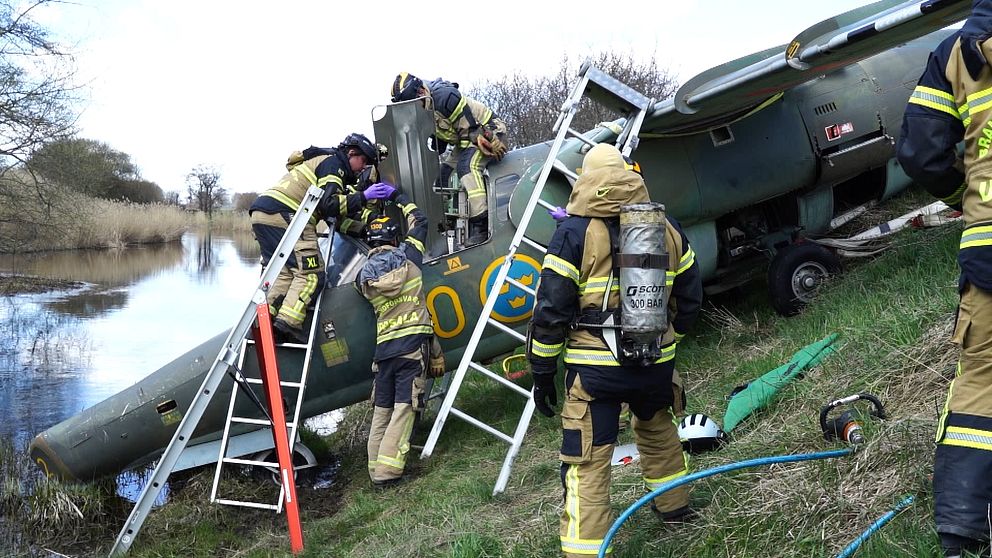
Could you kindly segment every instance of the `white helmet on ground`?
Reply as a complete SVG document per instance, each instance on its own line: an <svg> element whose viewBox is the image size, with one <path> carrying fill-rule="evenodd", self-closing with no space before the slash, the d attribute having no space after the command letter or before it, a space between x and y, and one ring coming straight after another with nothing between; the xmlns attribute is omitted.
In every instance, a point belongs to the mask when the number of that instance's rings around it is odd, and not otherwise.
<svg viewBox="0 0 992 558"><path fill-rule="evenodd" d="M716 448L725 441L726 435L714 420L703 414L698 413L683 417L678 426L678 434L685 451L692 453L710 450Z"/></svg>

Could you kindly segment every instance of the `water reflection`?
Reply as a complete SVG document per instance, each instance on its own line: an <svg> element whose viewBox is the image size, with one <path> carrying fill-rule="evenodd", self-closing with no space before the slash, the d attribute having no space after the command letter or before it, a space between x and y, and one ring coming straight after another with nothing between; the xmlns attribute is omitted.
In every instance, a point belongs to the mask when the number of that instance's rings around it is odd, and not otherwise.
<svg viewBox="0 0 992 558"><path fill-rule="evenodd" d="M87 282L84 288L38 295L22 295L0 298L0 403L0 435L14 440L16 447L23 447L34 435L134 383L206 339L233 326L247 306L259 276L258 250L250 234L202 236L191 232L175 243L113 251L75 251L0 258L0 270Z"/></svg>

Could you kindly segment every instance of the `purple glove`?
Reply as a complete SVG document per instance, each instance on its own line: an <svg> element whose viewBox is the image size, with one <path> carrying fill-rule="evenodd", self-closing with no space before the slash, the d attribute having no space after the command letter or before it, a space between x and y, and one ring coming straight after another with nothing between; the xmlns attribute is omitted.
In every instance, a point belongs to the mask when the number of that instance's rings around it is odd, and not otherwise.
<svg viewBox="0 0 992 558"><path fill-rule="evenodd" d="M391 199L396 195L397 189L388 183L380 182L372 185L365 189L363 193L366 200L377 199Z"/></svg>
<svg viewBox="0 0 992 558"><path fill-rule="evenodd" d="M553 209L548 211L550 216L557 221L563 220L569 216L565 209L559 206L558 206Z"/></svg>

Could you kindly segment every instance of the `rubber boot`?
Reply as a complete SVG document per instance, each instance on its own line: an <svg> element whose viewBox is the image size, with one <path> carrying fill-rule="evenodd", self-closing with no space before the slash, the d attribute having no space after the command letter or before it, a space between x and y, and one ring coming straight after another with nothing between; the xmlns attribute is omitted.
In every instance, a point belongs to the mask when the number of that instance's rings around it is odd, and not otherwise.
<svg viewBox="0 0 992 558"><path fill-rule="evenodd" d="M483 214L469 219L469 236L466 242L470 245L482 243L487 240L489 235L488 218L488 214Z"/></svg>
<svg viewBox="0 0 992 558"><path fill-rule="evenodd" d="M945 558L960 558L967 552L978 554L983 554L986 549L986 543L965 537L947 533L940 533L941 545Z"/></svg>

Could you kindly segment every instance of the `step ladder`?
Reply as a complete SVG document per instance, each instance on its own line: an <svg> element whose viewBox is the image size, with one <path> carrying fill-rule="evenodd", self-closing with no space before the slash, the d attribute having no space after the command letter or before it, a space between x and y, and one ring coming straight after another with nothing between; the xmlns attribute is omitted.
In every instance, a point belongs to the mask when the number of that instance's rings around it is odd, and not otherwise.
<svg viewBox="0 0 992 558"><path fill-rule="evenodd" d="M264 270L252 296L237 324L233 327L190 404L174 435L144 487L110 552L110 556L119 556L128 552L156 500L185 448L222 380L232 369L236 369L244 339L257 318L259 306L267 306L266 293L287 261L296 243L325 191L312 185L308 190L269 262Z"/></svg>
<svg viewBox="0 0 992 558"><path fill-rule="evenodd" d="M210 501L218 504L269 510L281 513L285 499L287 487L281 481L278 497L274 503L267 503L230 499L218 497L224 465L256 466L278 471L281 463L248 459L229 454L232 425L253 425L271 429L276 427L273 423L279 418L267 416L251 386L260 386L268 396L270 388L265 383L274 381L266 377L267 370L262 366L263 348L254 341L259 337L253 334L252 339L243 339L238 365L231 370L240 390L232 390L213 480ZM288 430L289 452L291 461L297 440L302 408L313 350L313 343L318 321L315 316L319 310L324 293L323 288L318 295L314 305L315 311L310 313L310 326L308 330L308 343L281 343L277 345L281 351L302 351L304 355L299 381L283 381L277 373L274 380L280 387L280 406L282 406L281 393L283 389L295 390L296 396L292 408L293 418L285 426ZM247 396L266 417L262 418L235 415L239 395ZM259 359L259 378L247 377L243 374L244 362L250 347L254 348ZM324 261L328 263L333 237L329 237L321 251ZM266 318L270 317L266 307ZM272 408L271 401L267 408Z"/></svg>
<svg viewBox="0 0 992 558"><path fill-rule="evenodd" d="M545 184L553 167L575 180L576 175L557 159L567 135L572 136L590 147L596 143L569 127L580 103L586 96L627 116L625 122L618 134L615 144L625 156L637 147L639 127L655 102L586 62L579 71L578 80L563 104L553 129L556 135L503 262L487 295L486 302L477 322L442 403L430 434L421 453L421 458L429 457L432 453L448 416L453 415L498 438L510 445L493 491L493 495L503 492L508 482L511 468L521 446L535 407L532 393L474 361L475 352L487 326L492 326L512 336L522 343L526 341L525 336L493 318L492 314L499 294L504 285L510 284L534 296L537 290L511 278L507 275L522 242L544 253L547 248L526 236L526 230L536 206L553 209L551 205L540 198ZM528 399L512 435L507 434L488 424L454 407L454 401L469 369L474 370Z"/></svg>

